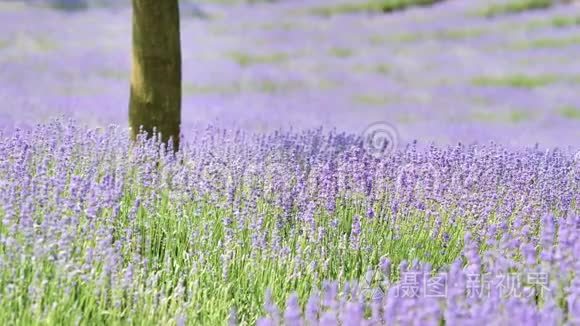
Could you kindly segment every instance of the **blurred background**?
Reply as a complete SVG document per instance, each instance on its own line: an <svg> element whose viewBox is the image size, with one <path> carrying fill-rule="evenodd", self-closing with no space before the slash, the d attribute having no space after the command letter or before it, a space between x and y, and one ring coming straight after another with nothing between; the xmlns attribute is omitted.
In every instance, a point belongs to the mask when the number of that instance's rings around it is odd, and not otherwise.
<svg viewBox="0 0 580 326"><path fill-rule="evenodd" d="M183 132L209 124L265 132L277 129L330 128L359 133L380 120L394 126L403 142L417 139L424 143L485 142L494 141L509 145L580 146L580 8L575 1L541 0L300 0L238 1L181 1L181 28L183 67ZM91 126L127 123L131 37L131 1L115 0L46 0L4 1L0 2L0 129L31 126L61 116L74 118Z"/></svg>

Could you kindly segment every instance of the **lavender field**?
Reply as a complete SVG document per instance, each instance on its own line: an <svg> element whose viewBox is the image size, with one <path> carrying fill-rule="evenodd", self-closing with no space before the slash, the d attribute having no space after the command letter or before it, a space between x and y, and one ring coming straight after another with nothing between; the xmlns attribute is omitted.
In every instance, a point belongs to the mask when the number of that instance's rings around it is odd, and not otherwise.
<svg viewBox="0 0 580 326"><path fill-rule="evenodd" d="M107 0L96 1L31 0L0 2L0 325L553 325L580 325L580 60L580 8L575 1L495 0L450 0L400 11L356 1L293 0L181 2L183 72L182 146L176 154L155 138L140 137L132 144L127 129L132 11L128 2ZM82 5L67 11L55 2Z"/></svg>

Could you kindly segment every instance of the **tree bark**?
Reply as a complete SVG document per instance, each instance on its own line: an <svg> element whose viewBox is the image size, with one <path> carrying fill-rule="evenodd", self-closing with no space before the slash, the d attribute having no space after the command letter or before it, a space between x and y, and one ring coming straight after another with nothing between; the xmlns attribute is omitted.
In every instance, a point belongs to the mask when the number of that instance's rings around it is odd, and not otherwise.
<svg viewBox="0 0 580 326"><path fill-rule="evenodd" d="M181 119L181 53L179 4L177 0L132 0L133 13L132 24L132 61L129 112L129 121L133 140L139 134L141 126L152 137L154 127L161 135L161 140L169 145L169 139L173 140L173 147L176 152L179 148L180 129Z"/></svg>

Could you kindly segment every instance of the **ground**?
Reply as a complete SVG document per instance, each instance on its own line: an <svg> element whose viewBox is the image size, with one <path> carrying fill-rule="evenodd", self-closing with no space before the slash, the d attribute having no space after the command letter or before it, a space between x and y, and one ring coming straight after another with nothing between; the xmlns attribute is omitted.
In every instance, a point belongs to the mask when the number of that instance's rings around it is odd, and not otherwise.
<svg viewBox="0 0 580 326"><path fill-rule="evenodd" d="M322 125L359 133L370 123L384 121L396 127L402 141L416 140L446 143L495 140L511 146L538 143L547 146L575 146L580 135L579 121L580 115L580 64L576 58L580 47L578 14L568 6L556 6L550 9L489 17L483 14L490 1L450 1L424 8L412 8L396 14L356 13L318 14L317 9L329 6L328 2L312 0L242 5L201 4L207 18L200 18L187 6L183 6L182 36L184 68L184 90L183 117L186 130L203 124L234 125L260 131L291 127L301 129ZM0 97L3 103L0 114L3 125L34 124L58 114L75 117L91 124L126 123L127 112L130 30L130 12L128 8L102 9L74 12L60 12L9 2L0 4L0 27L4 32L0 38Z"/></svg>

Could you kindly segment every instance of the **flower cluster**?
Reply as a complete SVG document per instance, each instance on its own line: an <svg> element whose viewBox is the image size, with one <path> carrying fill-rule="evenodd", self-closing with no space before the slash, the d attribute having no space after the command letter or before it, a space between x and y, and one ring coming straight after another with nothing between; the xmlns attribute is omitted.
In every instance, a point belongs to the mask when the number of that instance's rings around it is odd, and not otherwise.
<svg viewBox="0 0 580 326"><path fill-rule="evenodd" d="M181 0L182 13L183 127L187 130L210 124L270 132L282 127L315 128L322 125L358 134L375 121L386 121L398 128L401 143L419 139L443 144L493 140L505 145L529 145L538 142L546 146L577 146L579 137L580 97L577 91L580 73L578 37L579 15L571 5L559 4L547 9L487 18L478 14L485 6L500 2L530 2L526 0L465 0L439 1L432 7L414 7L400 12L370 15L365 12L338 13L330 18L312 13L315 8L378 2L374 0L342 0L338 3L321 0L276 0L267 5L257 0ZM0 80L0 127L33 126L62 114L91 125L127 124L126 104L129 94L131 39L131 0L20 0L0 3ZM89 8L73 13L46 9L56 7ZM427 0L400 0L405 3L423 3Z"/></svg>
<svg viewBox="0 0 580 326"><path fill-rule="evenodd" d="M141 137L132 145L125 130L113 126L103 129L88 129L71 122L56 122L0 135L0 323L11 324L22 320L76 322L125 322L146 323L175 320L195 324L220 324L231 315L231 322L254 322L267 313L260 323L316 320L324 324L336 319L356 323L372 310L372 320L426 323L474 321L502 322L503 318L537 318L572 324L577 316L579 232L580 165L568 151L536 148L510 149L497 145L419 146L416 142L380 157L367 152L361 136L319 129L300 132L278 132L266 135L209 127L189 134L180 152L174 154L155 138ZM284 315L277 310L291 293ZM518 283L508 289L519 296L505 295L507 284ZM264 310L264 293L271 291Z"/></svg>
<svg viewBox="0 0 580 326"><path fill-rule="evenodd" d="M389 277L390 273L388 260L386 269L377 267L379 273L369 269L363 280L346 283L339 296L336 283L324 283L321 298L317 291L311 295L303 312L297 304L295 293L289 297L282 319L275 309L270 309L268 316L260 318L258 325L439 325L443 322L449 325L509 325L577 325L580 321L580 234L578 230L579 216L561 219L558 228L553 225L554 216L546 215L543 220L539 239L532 237L529 228L504 235L501 241L495 241L491 235L484 240L494 243L480 254L476 242L468 232L465 237L465 248L462 259L458 259L447 267L434 272L431 264L414 261L411 265L404 261L399 264L400 278L393 282ZM558 232L558 243L553 243Z"/></svg>

